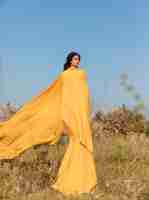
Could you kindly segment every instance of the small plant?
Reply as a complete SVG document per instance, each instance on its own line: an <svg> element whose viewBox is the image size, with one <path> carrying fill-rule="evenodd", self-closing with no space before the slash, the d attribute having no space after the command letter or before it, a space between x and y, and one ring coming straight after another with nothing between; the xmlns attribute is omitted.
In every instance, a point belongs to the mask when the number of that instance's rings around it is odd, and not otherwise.
<svg viewBox="0 0 149 200"><path fill-rule="evenodd" d="M129 83L128 80L128 75L127 73L123 73L122 75L121 73L121 83L120 81L121 86L122 86L124 87L126 92L130 94L133 98L135 100L136 104L134 107L134 111L138 112L138 111L146 109L145 106L144 102L141 96L136 90L135 86Z"/></svg>
<svg viewBox="0 0 149 200"><path fill-rule="evenodd" d="M149 136L149 121L148 119L145 123L145 128L144 133L145 131L146 136Z"/></svg>
<svg viewBox="0 0 149 200"><path fill-rule="evenodd" d="M112 160L119 161L123 161L128 160L129 152L129 150L127 144L123 144L119 142L117 143L115 143L112 148L111 157Z"/></svg>

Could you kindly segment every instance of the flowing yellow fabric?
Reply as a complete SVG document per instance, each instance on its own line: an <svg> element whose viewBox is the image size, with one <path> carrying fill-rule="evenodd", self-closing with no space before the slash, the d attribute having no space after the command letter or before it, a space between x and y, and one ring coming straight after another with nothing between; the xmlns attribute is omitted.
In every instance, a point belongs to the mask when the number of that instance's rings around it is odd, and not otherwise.
<svg viewBox="0 0 149 200"><path fill-rule="evenodd" d="M56 181L51 187L56 189L67 195L77 193L89 192L97 185L97 180L94 157L93 156L93 150L92 133L90 125L90 121L91 107L88 87L86 79L86 74L84 70L79 68L70 67L59 75L47 88L41 91L38 95L33 97L30 101L26 102L11 118L4 122L0 122L0 159L10 159L14 158L28 148L34 145L43 143L54 144L59 140L64 129L64 125L68 126L69 134L69 144L59 169Z"/></svg>

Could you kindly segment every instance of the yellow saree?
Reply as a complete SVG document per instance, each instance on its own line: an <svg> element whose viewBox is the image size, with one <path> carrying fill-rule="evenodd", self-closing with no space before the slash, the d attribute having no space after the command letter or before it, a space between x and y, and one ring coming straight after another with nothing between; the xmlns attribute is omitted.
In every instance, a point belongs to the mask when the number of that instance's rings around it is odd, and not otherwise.
<svg viewBox="0 0 149 200"><path fill-rule="evenodd" d="M91 111L88 86L86 79L86 74L84 70L79 68L70 67L70 68L61 73L48 87L44 89L37 95L27 102L9 119L3 122L0 122L0 159L11 159L17 156L28 148L32 147L34 145L43 143L54 144L60 139L65 124L69 129L69 143L58 173L56 182L51 186L65 194L89 192L94 188L97 183L97 179L95 167L95 162L93 156L93 151L92 134L90 124L90 115Z"/></svg>

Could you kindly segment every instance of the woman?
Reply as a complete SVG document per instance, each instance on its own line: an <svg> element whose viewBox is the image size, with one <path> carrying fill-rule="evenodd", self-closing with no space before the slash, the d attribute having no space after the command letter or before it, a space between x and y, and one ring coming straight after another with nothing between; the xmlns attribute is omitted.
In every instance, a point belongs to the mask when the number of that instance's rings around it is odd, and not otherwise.
<svg viewBox="0 0 149 200"><path fill-rule="evenodd" d="M54 144L59 140L64 130L69 135L69 143L57 175L56 182L50 186L66 195L78 193L91 192L95 187L97 183L97 179L95 167L95 162L93 156L93 149L92 134L90 124L91 107L88 87L86 79L86 74L84 70L79 68L78 66L80 62L80 55L76 52L70 52L67 57L64 66L64 71L45 89L41 91L39 95L35 96L29 101L24 104L11 118L4 122L0 122L0 159L12 159L20 154L28 148L32 147L34 145L43 143Z"/></svg>

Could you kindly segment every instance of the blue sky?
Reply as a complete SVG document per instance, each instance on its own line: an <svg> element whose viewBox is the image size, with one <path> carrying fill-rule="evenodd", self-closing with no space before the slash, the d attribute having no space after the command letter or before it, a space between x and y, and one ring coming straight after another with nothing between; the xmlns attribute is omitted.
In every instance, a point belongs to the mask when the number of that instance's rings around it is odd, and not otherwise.
<svg viewBox="0 0 149 200"><path fill-rule="evenodd" d="M145 0L127 0L123 1L113 0L104 1L98 0L91 1L87 0L64 1L36 0L29 1L29 0L22 1L18 0L0 0L0 103L4 103L10 101L15 105L20 105L24 103L39 92L42 88L46 88L56 77L63 69L65 58L70 51L74 50L81 54L82 57L80 66L86 70L88 77L88 82L94 109L105 109L114 107L124 103L129 106L136 104L120 85L120 77L121 73L128 73L129 80L136 88L144 100L145 104L149 106L149 91L147 85L149 85L149 27L148 23L149 13L149 1Z"/></svg>

